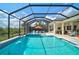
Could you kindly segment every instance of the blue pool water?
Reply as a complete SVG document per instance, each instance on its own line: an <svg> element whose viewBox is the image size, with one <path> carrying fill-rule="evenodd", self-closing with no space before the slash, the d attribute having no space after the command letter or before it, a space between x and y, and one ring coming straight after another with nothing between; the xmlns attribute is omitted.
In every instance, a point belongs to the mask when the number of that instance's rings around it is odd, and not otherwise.
<svg viewBox="0 0 79 59"><path fill-rule="evenodd" d="M27 35L24 37L19 38L17 41L12 43L5 47L1 49L0 50L0 55L78 55L79 53L79 48L75 47L73 44L68 42L63 39L58 38L54 36L46 36L42 35L44 36L38 35L33 35L29 34L31 35Z"/></svg>

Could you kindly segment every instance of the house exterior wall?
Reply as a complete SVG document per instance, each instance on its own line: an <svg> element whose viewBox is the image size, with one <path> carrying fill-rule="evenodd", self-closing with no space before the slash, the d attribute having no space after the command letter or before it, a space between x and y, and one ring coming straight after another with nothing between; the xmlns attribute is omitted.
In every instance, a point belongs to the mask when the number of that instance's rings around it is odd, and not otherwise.
<svg viewBox="0 0 79 59"><path fill-rule="evenodd" d="M65 22L61 21L54 21L50 23L49 26L53 27L54 22L56 24L55 29L57 32L58 30L58 29L60 26L62 31L62 23L64 23L64 30L67 31L73 31L75 25L76 26L77 26L76 30L79 30L79 21L69 21ZM66 27L71 26L71 30L66 29L68 28ZM53 30L52 31L53 33Z"/></svg>
<svg viewBox="0 0 79 59"><path fill-rule="evenodd" d="M65 30L69 31L67 30L67 26L73 26L73 28L70 30L72 31L74 27L75 26L77 26L77 28L75 29L79 30L79 22L74 21L72 22L66 22L65 25Z"/></svg>

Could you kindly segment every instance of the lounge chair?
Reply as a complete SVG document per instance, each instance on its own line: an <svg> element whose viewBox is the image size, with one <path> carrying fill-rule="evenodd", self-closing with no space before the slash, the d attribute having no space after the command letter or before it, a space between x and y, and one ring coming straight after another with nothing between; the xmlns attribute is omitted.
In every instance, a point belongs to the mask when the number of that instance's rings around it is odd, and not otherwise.
<svg viewBox="0 0 79 59"><path fill-rule="evenodd" d="M72 36L76 36L76 34L77 36L76 31L71 32L69 35Z"/></svg>

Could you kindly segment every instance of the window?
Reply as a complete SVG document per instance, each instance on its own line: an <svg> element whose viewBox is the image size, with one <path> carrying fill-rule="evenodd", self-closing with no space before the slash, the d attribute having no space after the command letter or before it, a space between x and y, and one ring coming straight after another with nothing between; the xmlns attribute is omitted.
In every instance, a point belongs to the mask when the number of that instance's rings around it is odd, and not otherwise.
<svg viewBox="0 0 79 59"><path fill-rule="evenodd" d="M71 26L67 26L67 30L71 30Z"/></svg>

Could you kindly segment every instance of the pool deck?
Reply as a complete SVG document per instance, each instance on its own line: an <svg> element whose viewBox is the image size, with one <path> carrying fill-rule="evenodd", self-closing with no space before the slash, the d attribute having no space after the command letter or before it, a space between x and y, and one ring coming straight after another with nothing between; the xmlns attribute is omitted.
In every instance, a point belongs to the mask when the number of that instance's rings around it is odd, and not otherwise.
<svg viewBox="0 0 79 59"><path fill-rule="evenodd" d="M72 37L74 36L65 35L55 34L48 32L50 33L45 33L45 35L52 35L57 37L60 38L64 39L72 43L77 47L79 48L79 38L77 37Z"/></svg>

